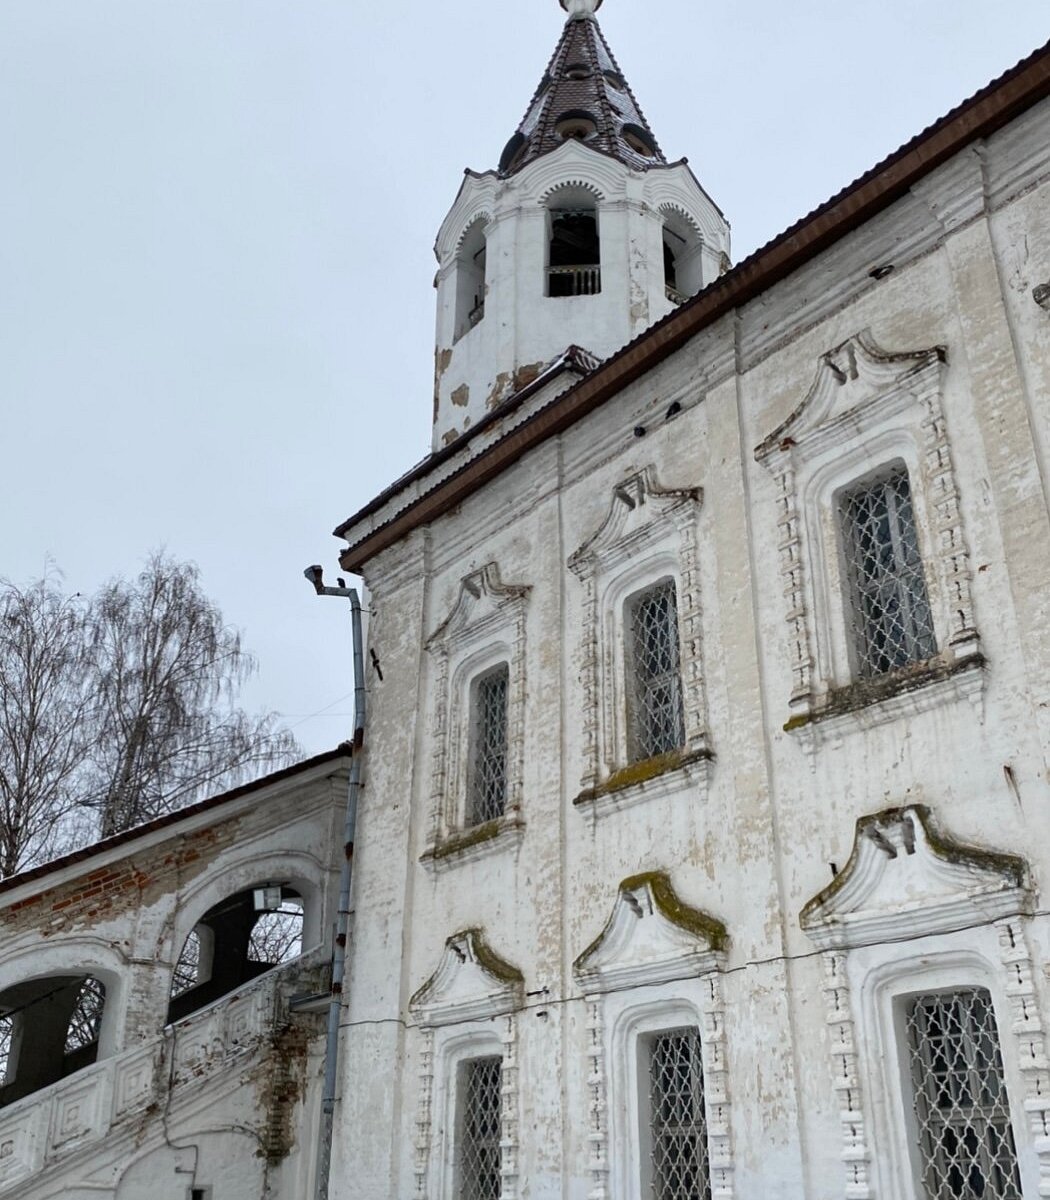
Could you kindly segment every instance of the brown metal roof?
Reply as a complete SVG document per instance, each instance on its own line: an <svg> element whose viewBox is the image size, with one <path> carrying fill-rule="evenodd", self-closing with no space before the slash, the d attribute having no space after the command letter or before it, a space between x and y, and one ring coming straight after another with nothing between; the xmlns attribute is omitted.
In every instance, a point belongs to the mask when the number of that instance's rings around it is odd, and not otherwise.
<svg viewBox="0 0 1050 1200"><path fill-rule="evenodd" d="M373 556L461 502L545 440L563 431L657 365L707 326L764 292L907 193L911 186L975 140L991 134L1050 94L1050 47L1048 43L954 109L823 204L605 361L599 368L435 486L341 554L342 569L357 573ZM336 528L335 535L350 540L356 522L375 509L372 504ZM412 476L413 481L425 476L433 461L428 459ZM389 500L402 489L383 494ZM448 448L453 453L462 442Z"/></svg>
<svg viewBox="0 0 1050 1200"><path fill-rule="evenodd" d="M202 813L217 809L242 797L344 757L352 757L353 749L348 741L335 748L189 806L161 816L58 858L0 880L0 893L11 890L60 870L179 823Z"/></svg>
<svg viewBox="0 0 1050 1200"><path fill-rule="evenodd" d="M616 158L636 170L667 163L594 17L569 18L547 69L518 128L506 146L499 162L500 175L509 176L562 145L566 137L565 122L577 118L587 118L571 136L580 136L587 146Z"/></svg>

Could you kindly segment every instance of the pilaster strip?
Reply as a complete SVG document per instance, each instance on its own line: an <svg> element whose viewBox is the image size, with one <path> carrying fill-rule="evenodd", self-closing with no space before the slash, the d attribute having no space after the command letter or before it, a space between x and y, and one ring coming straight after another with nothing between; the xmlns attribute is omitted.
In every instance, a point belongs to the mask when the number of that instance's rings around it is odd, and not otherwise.
<svg viewBox="0 0 1050 1200"><path fill-rule="evenodd" d="M840 950L823 954L824 981L823 985L829 1033L829 1049L834 1089L838 1099L843 1138L842 1158L846 1169L844 1200L872 1200L876 1194L871 1181L871 1153L867 1143L867 1126L858 1072L858 1058L846 966L846 954Z"/></svg>
<svg viewBox="0 0 1050 1200"><path fill-rule="evenodd" d="M1024 1108L1027 1116L1032 1145L1039 1167L1038 1196L1050 1198L1050 1064L1047 1057L1047 1046L1035 981L1036 977L1024 927L1020 919L1010 918L997 923L1004 974L1004 989L1012 1014L1011 1032L1016 1042L1018 1064L1025 1086Z"/></svg>

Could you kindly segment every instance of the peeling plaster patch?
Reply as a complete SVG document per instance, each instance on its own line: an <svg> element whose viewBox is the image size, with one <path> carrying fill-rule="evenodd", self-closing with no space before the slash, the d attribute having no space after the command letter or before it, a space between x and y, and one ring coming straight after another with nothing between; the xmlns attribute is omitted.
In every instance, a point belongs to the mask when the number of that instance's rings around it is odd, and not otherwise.
<svg viewBox="0 0 1050 1200"><path fill-rule="evenodd" d="M456 406L464 407L468 404L470 391L468 384L464 383L455 389L451 394L451 403Z"/></svg>
<svg viewBox="0 0 1050 1200"><path fill-rule="evenodd" d="M540 361L521 366L513 372L502 372L497 375L486 401L486 408L491 411L498 407L504 400L535 381L550 364Z"/></svg>
<svg viewBox="0 0 1050 1200"><path fill-rule="evenodd" d="M444 446L448 446L460 436L457 429L453 428L445 432L442 437L442 443Z"/></svg>
<svg viewBox="0 0 1050 1200"><path fill-rule="evenodd" d="M435 352L435 367L433 409L433 416L435 423L438 417L440 390L441 381L451 362L453 352L451 348L445 349L437 348Z"/></svg>
<svg viewBox="0 0 1050 1200"><path fill-rule="evenodd" d="M169 841L154 849L94 870L58 888L49 889L10 906L0 914L0 927L9 932L37 928L42 937L85 927L150 906L161 897L183 887L210 867L219 851L236 842L241 822L239 817L180 837L174 845Z"/></svg>

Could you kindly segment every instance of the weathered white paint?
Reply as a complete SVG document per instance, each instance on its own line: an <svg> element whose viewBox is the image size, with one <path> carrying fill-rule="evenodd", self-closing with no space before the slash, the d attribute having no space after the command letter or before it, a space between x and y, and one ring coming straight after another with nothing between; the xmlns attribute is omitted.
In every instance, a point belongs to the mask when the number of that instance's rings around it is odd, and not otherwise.
<svg viewBox="0 0 1050 1200"><path fill-rule="evenodd" d="M452 1197L440 1174L419 1185L418 1163L434 1162L455 1083L408 999L436 970L448 937L474 927L524 974L525 1001L514 1015L520 1125L515 1144L514 1194L541 1200L637 1199L635 1042L617 1030L675 1024L688 1009L718 1046L725 1075L715 1080L724 1193L748 1198L914 1197L892 1004L901 993L951 981L989 987L997 1013L1026 1199L1050 1193L1044 1096L1049 928L1036 899L1050 882L1050 717L1044 681L1050 677L1050 536L1046 484L1050 421L1050 323L1031 291L1050 276L1050 106L1045 104L929 175L921 186L793 275L703 333L606 404L367 565L382 683L373 675L367 793L360 819L354 951L337 1172L371 1195ZM465 581L489 563L522 590L524 701L521 801L513 829L434 873L422 861L431 842L435 736L462 736L435 719L449 690L424 642L454 608ZM943 671L867 703L832 704L851 681L832 494L889 457L908 464ZM695 675L687 684L711 758L701 779L683 765L650 779L622 781L629 803L579 803L582 788L614 776L622 711L622 629L616 599L645 584L646 564L684 590L687 567L696 573ZM622 879L664 870L684 902L724 922L729 936L715 1007L696 976L632 983L626 959L623 990L606 994L572 967L609 921ZM493 245L514 227L490 287L513 286L516 304L490 325L490 312L453 350L476 338L470 387L530 359L510 351L516 338L541 360L557 350L540 297L541 224L491 177L469 178L438 243L446 256L477 211L486 211ZM920 874L868 880L857 903L875 910L800 927L801 912L847 866L859 817L921 803L954 842L1024 859L1028 890L1001 886L976 868L944 865L919 833L890 865ZM573 555L593 542L640 477L684 497L683 526L655 525L633 551L587 575ZM589 164L585 149L570 144L543 160L545 189L577 179ZM630 332L624 292L604 342L575 338L602 353ZM351 544L391 516L400 499L346 532ZM500 1020L462 1028L467 1045L500 1034ZM464 428L439 392L438 433ZM380 1067L383 1097L353 1088ZM440 467L450 474L477 451L472 444ZM442 795L455 812L457 781L447 777ZM861 922L874 940L838 939ZM448 385L467 380L468 366L454 366ZM608 220L635 220L631 206Z"/></svg>

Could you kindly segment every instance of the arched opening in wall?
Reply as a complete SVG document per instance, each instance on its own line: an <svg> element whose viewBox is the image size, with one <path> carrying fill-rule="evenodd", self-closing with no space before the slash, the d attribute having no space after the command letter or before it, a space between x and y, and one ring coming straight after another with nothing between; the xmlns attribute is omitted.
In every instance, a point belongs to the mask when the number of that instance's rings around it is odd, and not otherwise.
<svg viewBox="0 0 1050 1200"><path fill-rule="evenodd" d="M593 295L601 292L600 243L597 200L592 193L581 187L568 187L556 191L547 202L548 228L547 296L564 297Z"/></svg>
<svg viewBox="0 0 1050 1200"><path fill-rule="evenodd" d="M95 977L81 973L39 978L15 985L0 993L0 1105L8 1104L56 1082L96 1061L106 993L103 983Z"/></svg>
<svg viewBox="0 0 1050 1200"><path fill-rule="evenodd" d="M454 338L459 339L483 319L485 310L486 286L486 244L484 219L479 218L469 228L461 241L456 261L456 304Z"/></svg>
<svg viewBox="0 0 1050 1200"><path fill-rule="evenodd" d="M663 234L664 277L666 298L677 305L699 292L703 286L702 273L702 238L693 225L679 213L670 210L664 213Z"/></svg>
<svg viewBox="0 0 1050 1200"><path fill-rule="evenodd" d="M223 900L208 910L187 937L174 967L167 1023L179 1020L218 999L269 970L300 956L303 943L304 905L302 896L290 885L270 882L247 889Z"/></svg>

